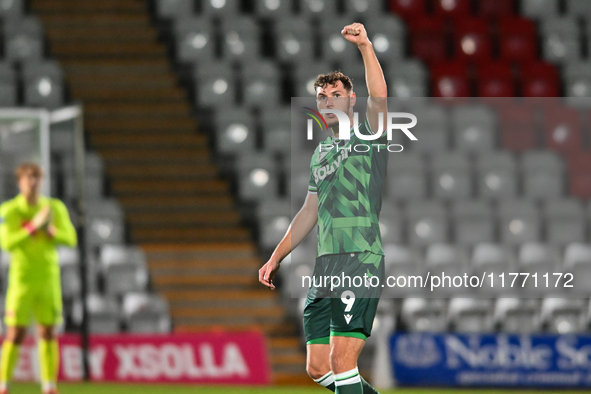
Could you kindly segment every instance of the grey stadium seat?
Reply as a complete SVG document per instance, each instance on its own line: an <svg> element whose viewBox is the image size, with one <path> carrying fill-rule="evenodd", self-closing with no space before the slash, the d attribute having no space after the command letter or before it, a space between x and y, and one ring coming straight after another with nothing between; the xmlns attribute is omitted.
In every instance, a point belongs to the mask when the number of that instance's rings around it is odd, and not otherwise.
<svg viewBox="0 0 591 394"><path fill-rule="evenodd" d="M551 62L568 62L580 59L581 55L580 50L580 37L578 24L575 18L564 17L562 18L548 18L541 22L542 45L543 55L545 59Z"/></svg>
<svg viewBox="0 0 591 394"><path fill-rule="evenodd" d="M434 155L431 162L432 185L433 193L437 198L446 199L468 199L472 194L472 184L471 163L467 156L461 152L447 152L440 154Z"/></svg>
<svg viewBox="0 0 591 394"><path fill-rule="evenodd" d="M259 25L252 19L242 16L239 17L223 19L221 27L222 43L222 56L227 60L236 59L244 62L256 60L261 54L261 33Z"/></svg>
<svg viewBox="0 0 591 394"><path fill-rule="evenodd" d="M384 6L384 2L380 1L370 0L345 0L344 3L345 9L345 13L352 16L362 16L366 18L371 18L372 21L382 16L387 12ZM378 24L376 21L376 25Z"/></svg>
<svg viewBox="0 0 591 394"><path fill-rule="evenodd" d="M265 17L271 17L275 19L282 17L289 16L293 14L294 2L293 0L255 0L255 13L260 16Z"/></svg>
<svg viewBox="0 0 591 394"><path fill-rule="evenodd" d="M570 199L564 199L547 201L544 205L543 213L546 225L546 235L548 242L555 244L563 245L573 242L583 242L585 237L585 225L584 210L580 201L571 197Z"/></svg>
<svg viewBox="0 0 591 394"><path fill-rule="evenodd" d="M517 192L517 166L515 158L511 152L505 151L499 151L499 152L479 154L476 159L478 194L481 198L506 198L514 197Z"/></svg>
<svg viewBox="0 0 591 394"><path fill-rule="evenodd" d="M283 61L287 61L299 64L305 64L311 62L314 57L314 41L312 25L308 17L302 16L297 17L289 16L274 21L275 43L278 59Z"/></svg>
<svg viewBox="0 0 591 394"><path fill-rule="evenodd" d="M2 0L0 3L0 17L4 20L16 20L17 18L21 18L24 13L24 0Z"/></svg>
<svg viewBox="0 0 591 394"><path fill-rule="evenodd" d="M574 16L578 16L583 17L588 19L591 14L591 4L586 0L567 0L566 5L567 13Z"/></svg>
<svg viewBox="0 0 591 394"><path fill-rule="evenodd" d="M197 102L201 106L207 106L234 105L236 98L236 80L235 73L230 65L226 62L209 62L198 65L195 73Z"/></svg>
<svg viewBox="0 0 591 394"><path fill-rule="evenodd" d="M359 56L359 51L356 46L346 40L341 33L343 27L351 23L350 19L338 18L322 18L320 23L321 51L321 59L329 61L341 61L350 62L354 59Z"/></svg>
<svg viewBox="0 0 591 394"><path fill-rule="evenodd" d="M559 0L522 0L521 5L521 9L524 16L536 18L552 16L558 15L558 10Z"/></svg>
<svg viewBox="0 0 591 394"><path fill-rule="evenodd" d="M223 110L218 110L215 118L216 134L216 149L218 153L231 154L245 153L254 151L256 135L255 134L254 119L252 115L248 110L241 108L227 108Z"/></svg>
<svg viewBox="0 0 591 394"><path fill-rule="evenodd" d="M556 273L561 272L561 258L558 248L552 245L534 242L530 242L520 246L518 255L519 273L531 274L527 278L521 277L517 279L518 289L525 294L530 295L547 295L552 291L546 288L543 277L547 273Z"/></svg>
<svg viewBox="0 0 591 394"><path fill-rule="evenodd" d="M43 29L39 20L35 17L31 16L5 20L4 29L5 46L4 47L4 54L7 60L12 61L19 61L23 62L38 61L43 57L44 47L43 34Z"/></svg>
<svg viewBox="0 0 591 394"><path fill-rule="evenodd" d="M406 298L402 301L401 312L401 317L402 321L410 332L442 332L447 331L447 321L446 304L445 300L440 299L410 298Z"/></svg>
<svg viewBox="0 0 591 394"><path fill-rule="evenodd" d="M322 15L337 15L336 2L329 0L301 0L299 5L300 7L300 12L307 15L311 15L315 16Z"/></svg>
<svg viewBox="0 0 591 394"><path fill-rule="evenodd" d="M569 283L573 285L572 292L586 296L590 295L589 285L591 278L591 244L573 242L567 245L564 253L563 272L573 274L573 280Z"/></svg>
<svg viewBox="0 0 591 394"><path fill-rule="evenodd" d="M448 220L446 211L443 205L436 201L412 201L407 203L406 209L408 230L408 241L414 245L426 245L438 242L447 242L449 237L448 230Z"/></svg>
<svg viewBox="0 0 591 394"><path fill-rule="evenodd" d="M527 334L536 333L540 332L542 328L540 310L540 304L538 300L534 299L512 298L498 298L495 304L494 315L496 323L502 332L512 333Z"/></svg>
<svg viewBox="0 0 591 394"><path fill-rule="evenodd" d="M128 293L123 296L122 308L122 312L128 333L168 333L171 329L171 323L168 304L162 297L156 295L144 293Z"/></svg>
<svg viewBox="0 0 591 394"><path fill-rule="evenodd" d="M461 245L473 245L482 242L495 242L495 227L492 208L489 202L485 200L472 200L470 201L458 201L453 203L452 208L454 233L456 242Z"/></svg>
<svg viewBox="0 0 591 394"><path fill-rule="evenodd" d="M64 101L64 78L62 70L58 62L54 61L48 61L41 63L26 63L23 68L24 92L24 100L26 105L54 108L61 106Z"/></svg>
<svg viewBox="0 0 591 394"><path fill-rule="evenodd" d="M486 152L494 149L496 142L495 138L497 123L495 113L486 107L474 105L469 105L465 106L459 106L453 109L451 119L452 128L455 139L455 146L457 150Z"/></svg>
<svg viewBox="0 0 591 394"><path fill-rule="evenodd" d="M542 303L541 312L542 321L549 332L559 334L565 334L582 333L586 331L588 306L588 300L568 298L545 298Z"/></svg>
<svg viewBox="0 0 591 394"><path fill-rule="evenodd" d="M272 156L261 154L254 155L242 155L237 158L238 186L238 194L242 200L256 200L256 201L273 199L277 198L278 194L277 166Z"/></svg>
<svg viewBox="0 0 591 394"><path fill-rule="evenodd" d="M540 215L536 206L532 201L524 200L504 200L499 203L499 221L501 241L510 245L517 245L522 243L539 241L541 236L541 224Z"/></svg>
<svg viewBox="0 0 591 394"><path fill-rule="evenodd" d="M392 286L392 283L383 289L383 297L404 297L423 293L423 290L418 286L414 286L409 277L424 277L425 271L422 257L418 249L409 247L402 244L384 244L383 249L384 249L385 273L386 277L392 276L396 278L405 277L408 283Z"/></svg>
<svg viewBox="0 0 591 394"><path fill-rule="evenodd" d="M257 216L259 232L259 244L263 250L273 250L284 236L290 224L292 216L291 207L289 200L270 200L258 205L257 210Z"/></svg>
<svg viewBox="0 0 591 394"><path fill-rule="evenodd" d="M79 251L75 249L60 247L58 251L61 279L62 289L62 294L64 298L72 298L80 295L81 285L81 278L79 274L79 266L80 262Z"/></svg>
<svg viewBox="0 0 591 394"><path fill-rule="evenodd" d="M549 151L528 151L523 153L521 163L524 181L523 180L524 196L537 199L554 199L564 194L564 164L561 158L557 153Z"/></svg>
<svg viewBox="0 0 591 394"><path fill-rule="evenodd" d="M108 295L119 295L133 291L143 291L147 288L148 278L147 263L145 254L141 248L122 245L104 245L100 251L100 262L105 282L105 289Z"/></svg>
<svg viewBox="0 0 591 394"><path fill-rule="evenodd" d="M454 298L449 301L448 314L449 325L453 331L464 333L477 333L481 332L485 333L494 331L494 324L493 305L492 300L488 299L466 298Z"/></svg>
<svg viewBox="0 0 591 394"><path fill-rule="evenodd" d="M98 153L94 152L86 152L85 161L84 193L87 200L94 200L102 198L104 191L104 163ZM76 174L73 170L76 168L73 156L69 155L64 157L63 165L64 171L64 197L70 201L74 201L78 196L76 181Z"/></svg>
<svg viewBox="0 0 591 394"><path fill-rule="evenodd" d="M419 61L420 60L406 60L396 64L396 66L387 71L386 78L389 90L389 96L405 98L416 97L427 97L428 93L427 85L429 74L424 64Z"/></svg>
<svg viewBox="0 0 591 394"><path fill-rule="evenodd" d="M409 143L412 149L418 152L427 152L434 153L448 150L450 145L449 124L449 117L445 109L439 106L432 106L412 108L411 112L419 119L416 126L412 128L412 133L417 137L417 141Z"/></svg>
<svg viewBox="0 0 591 394"><path fill-rule="evenodd" d="M243 86L243 103L248 106L265 107L281 102L281 93L280 89L281 83L281 77L279 69L275 63L268 61L258 61L244 64L243 69L242 88Z"/></svg>
<svg viewBox="0 0 591 394"><path fill-rule="evenodd" d="M563 73L565 81L565 85L566 95L570 97L591 97L591 62L586 61L584 62L570 62L564 65Z"/></svg>
<svg viewBox="0 0 591 394"><path fill-rule="evenodd" d="M390 243L401 243L403 239L403 215L395 204L390 200L387 199L382 202L382 208L380 214L379 223L383 244Z"/></svg>
<svg viewBox="0 0 591 394"><path fill-rule="evenodd" d="M240 0L201 0L201 12L208 17L214 16L227 17L236 17L240 10Z"/></svg>
<svg viewBox="0 0 591 394"><path fill-rule="evenodd" d="M425 198L427 194L426 183L426 173L424 160L419 154L413 153L407 153L405 152L396 154L389 158L388 162L387 179L387 193L389 197L398 200L404 200L421 199Z"/></svg>
<svg viewBox="0 0 591 394"><path fill-rule="evenodd" d="M307 64L299 64L295 70L295 78L293 79L294 87L295 97L315 97L316 93L314 89L314 82L319 74L325 74L334 70L333 69L328 62L315 62Z"/></svg>
<svg viewBox="0 0 591 394"><path fill-rule="evenodd" d="M372 42L374 49L379 60L387 66L390 65L396 67L396 62L400 61L405 57L406 29L404 24L397 16L390 14L383 13L378 16L370 18L374 21L368 31L369 37ZM352 2L362 2L365 0L348 0ZM371 1L372 5L379 2Z"/></svg>
<svg viewBox="0 0 591 394"><path fill-rule="evenodd" d="M515 272L516 262L515 254L511 247L498 244L484 242L476 245L473 249L471 263L474 274L480 276L484 273L486 276L485 283L481 289L479 289L479 294L498 295L506 296L515 292L517 290L507 288L507 278L505 279L505 287L498 275L503 273L507 276L509 272ZM491 285L488 275L492 274L494 279Z"/></svg>
<svg viewBox="0 0 591 394"><path fill-rule="evenodd" d="M297 137L292 140L291 127L291 108L286 106L284 107L266 107L262 108L261 120L263 136L263 146L265 151L274 153L278 152L286 155L286 162L292 152L297 152Z"/></svg>
<svg viewBox="0 0 591 394"><path fill-rule="evenodd" d="M0 63L0 106L9 107L17 105L17 83L16 72L12 66L8 63Z"/></svg>
<svg viewBox="0 0 591 394"><path fill-rule="evenodd" d="M204 17L195 17L185 16L175 22L174 27L176 43L176 56L179 61L189 63L203 61L203 59L213 59L216 53L215 42L215 31L212 21Z"/></svg>
<svg viewBox="0 0 591 394"><path fill-rule="evenodd" d="M109 334L121 332L120 326L121 322L121 314L119 305L116 299L112 297L104 297L98 294L88 294L86 301L87 303L89 331L92 333L101 334Z"/></svg>
<svg viewBox="0 0 591 394"><path fill-rule="evenodd" d="M92 250L98 246L110 243L119 244L124 241L124 215L121 207L116 200L108 199L102 200L88 201L86 207L86 247Z"/></svg>
<svg viewBox="0 0 591 394"><path fill-rule="evenodd" d="M444 243L435 243L427 246L425 257L425 269L433 276L440 276L444 274L451 277L458 276L462 277L465 273L469 273L469 262L467 250L463 247L452 244ZM457 294L461 289L456 288L445 282L442 286L433 290L433 294L441 296Z"/></svg>
<svg viewBox="0 0 591 394"><path fill-rule="evenodd" d="M194 5L193 1L183 0L156 0L156 12L159 17L166 18L180 18L194 13Z"/></svg>

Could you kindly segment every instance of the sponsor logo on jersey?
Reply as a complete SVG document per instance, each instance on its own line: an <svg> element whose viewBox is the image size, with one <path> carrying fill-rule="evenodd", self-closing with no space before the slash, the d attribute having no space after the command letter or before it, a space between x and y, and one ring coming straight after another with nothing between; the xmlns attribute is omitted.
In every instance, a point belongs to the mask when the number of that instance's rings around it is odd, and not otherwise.
<svg viewBox="0 0 591 394"><path fill-rule="evenodd" d="M341 150L340 153L333 162L320 167L314 168L313 175L315 179L316 185L320 181L325 179L329 175L333 174L348 157L348 150ZM319 161L321 160L319 155Z"/></svg>
<svg viewBox="0 0 591 394"><path fill-rule="evenodd" d="M349 314L345 314L347 315L344 315L346 321L348 325L349 324L353 316Z"/></svg>

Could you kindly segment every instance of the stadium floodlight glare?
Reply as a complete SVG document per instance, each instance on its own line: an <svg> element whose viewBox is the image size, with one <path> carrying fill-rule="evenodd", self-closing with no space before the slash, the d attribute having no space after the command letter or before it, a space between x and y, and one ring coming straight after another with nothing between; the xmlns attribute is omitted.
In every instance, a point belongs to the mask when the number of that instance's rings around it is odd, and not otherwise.
<svg viewBox="0 0 591 394"><path fill-rule="evenodd" d="M272 225L275 230L280 233L282 233L286 231L289 226L290 222L289 218L285 216L281 216L274 219Z"/></svg>
<svg viewBox="0 0 591 394"><path fill-rule="evenodd" d="M226 0L210 0L210 2L211 6L217 9L219 9L223 8L226 4Z"/></svg>
<svg viewBox="0 0 591 394"><path fill-rule="evenodd" d="M38 85L38 90L41 95L46 97L50 95L52 90L52 86L50 78L44 77L39 80Z"/></svg>
<svg viewBox="0 0 591 394"><path fill-rule="evenodd" d="M355 11L359 13L363 13L367 11L369 8L369 0L355 0L352 4L353 7Z"/></svg>
<svg viewBox="0 0 591 394"><path fill-rule="evenodd" d="M312 12L317 13L324 11L325 5L325 1L323 0L305 0L308 5L308 7Z"/></svg>
<svg viewBox="0 0 591 394"><path fill-rule="evenodd" d="M489 189L496 191L500 189L501 185L501 181L500 177L496 174L487 174L485 178L485 182Z"/></svg>
<svg viewBox="0 0 591 394"><path fill-rule="evenodd" d="M285 49L285 51L291 55L295 55L299 53L301 48L300 43L295 38L290 36L284 39L282 44Z"/></svg>
<svg viewBox="0 0 591 394"><path fill-rule="evenodd" d="M190 41L192 46L197 49L202 49L206 45L208 41L207 37L203 34L201 32L190 37Z"/></svg>
<svg viewBox="0 0 591 394"><path fill-rule="evenodd" d="M276 11L280 6L280 0L265 0L264 4L267 9L271 11Z"/></svg>
<svg viewBox="0 0 591 394"><path fill-rule="evenodd" d="M108 219L94 219L92 223L92 227L94 232L104 239L108 239L109 238L111 234L111 230L114 226L114 224L112 220Z"/></svg>
<svg viewBox="0 0 591 394"><path fill-rule="evenodd" d="M424 239L430 237L432 232L432 228L430 224L426 221L424 220L420 220L422 221L417 222L415 226L415 231L416 233L419 237Z"/></svg>
<svg viewBox="0 0 591 394"><path fill-rule="evenodd" d="M513 234L517 235L522 233L524 229L524 224L523 220L515 219L510 222L509 229Z"/></svg>
<svg viewBox="0 0 591 394"><path fill-rule="evenodd" d="M213 84L213 92L216 94L220 95L224 94L227 90L228 88L228 84L226 80L221 78L216 80Z"/></svg>
<svg viewBox="0 0 591 394"><path fill-rule="evenodd" d="M387 52L390 46L389 39L383 34L379 33L374 36L373 41L373 45L376 51L380 53L384 53Z"/></svg>
<svg viewBox="0 0 591 394"><path fill-rule="evenodd" d="M340 53L344 51L346 47L346 40L341 36L333 35L330 39L330 44L332 49L336 52Z"/></svg>
<svg viewBox="0 0 591 394"><path fill-rule="evenodd" d="M238 33L236 32L230 32L226 37L226 41L229 46L231 52L236 55L240 55L244 52L245 48L245 46Z"/></svg>
<svg viewBox="0 0 591 394"><path fill-rule="evenodd" d="M444 190L448 191L452 190L455 185L455 180L453 176L449 174L442 174L439 180L439 182L441 186Z"/></svg>
<svg viewBox="0 0 591 394"><path fill-rule="evenodd" d="M248 136L248 129L245 125L241 124L234 123L229 126L228 127L226 132L229 139L235 143L239 144L245 141Z"/></svg>
<svg viewBox="0 0 591 394"><path fill-rule="evenodd" d="M250 172L250 179L253 184L258 187L264 187L269 181L270 175L268 171L264 169L255 169Z"/></svg>
<svg viewBox="0 0 591 394"><path fill-rule="evenodd" d="M477 47L475 37L472 35L468 35L464 37L463 37L461 41L461 47L463 51L466 55L473 55L476 51Z"/></svg>

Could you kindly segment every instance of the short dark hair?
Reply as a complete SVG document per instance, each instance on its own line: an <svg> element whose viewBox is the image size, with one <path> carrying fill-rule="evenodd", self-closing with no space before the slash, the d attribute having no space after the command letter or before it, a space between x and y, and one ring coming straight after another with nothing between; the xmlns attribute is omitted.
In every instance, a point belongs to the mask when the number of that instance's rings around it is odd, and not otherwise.
<svg viewBox="0 0 591 394"><path fill-rule="evenodd" d="M344 74L340 71L334 71L332 72L318 75L314 84L314 88L315 92L318 87L324 88L328 85L334 85L337 81L341 81L345 89L349 94L353 89L353 84L350 78Z"/></svg>
<svg viewBox="0 0 591 394"><path fill-rule="evenodd" d="M36 177L42 178L44 174L43 169L37 164L33 162L23 162L16 168L15 173L16 179L19 180L26 173L30 171Z"/></svg>

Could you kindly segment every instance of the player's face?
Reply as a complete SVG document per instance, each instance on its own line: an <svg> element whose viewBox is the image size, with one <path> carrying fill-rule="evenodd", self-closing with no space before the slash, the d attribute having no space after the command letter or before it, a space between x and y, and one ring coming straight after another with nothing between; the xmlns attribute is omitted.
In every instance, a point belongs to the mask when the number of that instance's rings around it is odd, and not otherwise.
<svg viewBox="0 0 591 394"><path fill-rule="evenodd" d="M334 109L342 111L349 115L351 104L351 96L344 87L341 81L337 81L335 84L317 88L317 107L319 110L324 109ZM327 123L328 127L337 126L338 124L338 119L335 114L324 114L323 116Z"/></svg>
<svg viewBox="0 0 591 394"><path fill-rule="evenodd" d="M18 184L20 192L26 197L38 195L41 186L42 180L41 176L37 175L31 170L25 172L19 179Z"/></svg>

